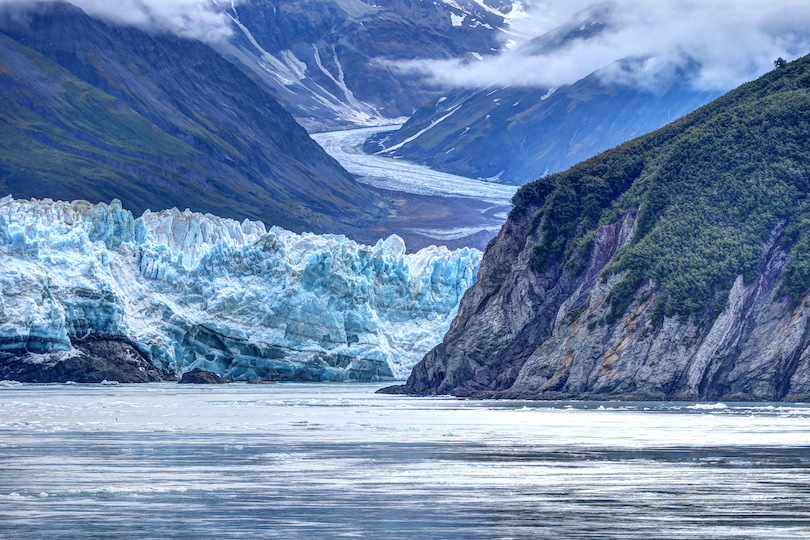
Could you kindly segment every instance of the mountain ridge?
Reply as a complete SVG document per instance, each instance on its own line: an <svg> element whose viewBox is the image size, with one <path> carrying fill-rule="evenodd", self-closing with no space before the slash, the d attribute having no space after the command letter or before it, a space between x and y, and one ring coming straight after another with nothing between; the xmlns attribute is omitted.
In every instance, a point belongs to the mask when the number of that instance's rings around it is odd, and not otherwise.
<svg viewBox="0 0 810 540"><path fill-rule="evenodd" d="M604 82L599 74L595 73L571 85L560 88L524 88L514 87L456 90L418 110L400 130L387 137L369 141L365 150L421 163L444 172L477 178L487 178L503 183L519 185L548 174L564 170L587 158L655 129L698 108L717 96L717 92L695 91L683 80L656 91L615 83Z"/></svg>
<svg viewBox="0 0 810 540"><path fill-rule="evenodd" d="M293 2L261 0L229 7L225 12L234 23L235 33L231 39L213 46L224 55L250 70L310 132L334 130L352 126L388 124L412 114L414 110L444 91L442 86L404 72L397 67L398 62L408 60L463 58L493 54L502 48L500 31L505 25L505 17L497 11L472 0L429 2L410 0L297 0Z"/></svg>
<svg viewBox="0 0 810 540"><path fill-rule="evenodd" d="M140 214L147 208L178 207L213 212L240 219L259 219L295 230L352 232L385 215L385 201L362 186L320 148L278 103L236 67L203 43L166 34L150 34L131 27L111 26L66 3L30 5L21 17L19 7L4 6L0 20L4 62L0 80L6 126L0 189L19 197L85 198L95 203L120 198L126 207Z"/></svg>

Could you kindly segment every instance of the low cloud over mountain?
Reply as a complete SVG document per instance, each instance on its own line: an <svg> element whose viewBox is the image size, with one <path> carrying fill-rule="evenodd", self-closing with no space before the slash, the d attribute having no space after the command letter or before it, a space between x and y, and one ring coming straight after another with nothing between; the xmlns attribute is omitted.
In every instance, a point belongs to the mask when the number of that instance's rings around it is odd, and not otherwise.
<svg viewBox="0 0 810 540"><path fill-rule="evenodd" d="M233 31L230 20L222 8L229 6L233 3L239 4L242 0L227 0L221 8L216 0L71 0L71 3L84 10L88 15L102 18L120 24L132 25L144 30L170 32L178 35L208 42L218 42L231 36ZM0 0L0 5L10 5L31 8L48 0Z"/></svg>
<svg viewBox="0 0 810 540"><path fill-rule="evenodd" d="M670 74L688 71L696 88L714 90L732 88L767 71L777 57L792 59L810 51L810 5L804 0L777 0L766 2L755 0L707 0L695 1L673 0L619 0L597 4L586 0L551 0L542 4L535 4L526 17L514 21L501 55L476 61L441 60L401 63L402 68L423 73L442 83L471 87L508 84L524 86L554 87L572 83L600 69L603 78L615 81L633 82L668 81Z"/></svg>

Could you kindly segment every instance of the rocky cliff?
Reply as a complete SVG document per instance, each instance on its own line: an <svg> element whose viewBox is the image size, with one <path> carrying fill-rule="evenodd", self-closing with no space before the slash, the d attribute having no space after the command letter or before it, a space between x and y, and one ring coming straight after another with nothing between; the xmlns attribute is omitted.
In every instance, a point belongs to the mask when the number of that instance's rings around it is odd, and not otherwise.
<svg viewBox="0 0 810 540"><path fill-rule="evenodd" d="M621 399L756 400L810 400L810 285L808 204L810 109L810 58L805 57L738 89L673 124L560 173L524 186L516 195L509 220L485 252L477 282L464 296L457 316L442 343L416 365L406 385L386 390L392 392L488 397Z"/></svg>

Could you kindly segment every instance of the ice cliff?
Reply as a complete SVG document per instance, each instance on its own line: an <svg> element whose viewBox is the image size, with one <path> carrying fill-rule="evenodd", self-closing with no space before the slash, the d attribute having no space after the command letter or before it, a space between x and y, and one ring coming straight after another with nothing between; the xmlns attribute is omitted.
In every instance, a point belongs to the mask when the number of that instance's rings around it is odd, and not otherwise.
<svg viewBox="0 0 810 540"><path fill-rule="evenodd" d="M121 344L127 355L151 360L157 368L180 374L198 367L236 380L383 380L403 378L420 358L441 340L457 310L461 296L475 279L482 254L476 250L429 247L408 255L402 239L394 235L371 247L334 235L297 234L257 222L231 220L173 209L134 217L117 202L94 205L87 202L21 201L6 197L0 201L0 365L20 362L53 364L87 354L88 343L112 342Z"/></svg>

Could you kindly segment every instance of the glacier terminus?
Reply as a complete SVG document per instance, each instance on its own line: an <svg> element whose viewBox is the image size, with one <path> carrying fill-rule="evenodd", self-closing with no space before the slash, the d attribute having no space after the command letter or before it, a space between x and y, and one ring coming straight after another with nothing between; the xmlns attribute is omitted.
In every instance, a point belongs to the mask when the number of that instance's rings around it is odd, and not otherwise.
<svg viewBox="0 0 810 540"><path fill-rule="evenodd" d="M116 200L95 205L85 201L16 200L10 196L0 199L0 288L0 359L23 370L36 366L50 367L91 353L94 344L105 343L125 362L147 359L158 369L178 375L197 367L236 380L333 381L376 381L401 379L445 335L462 296L475 280L482 253L470 247L453 251L433 246L411 254L396 234L367 247L340 235L298 234L258 222L238 221L176 209L145 213L137 219Z"/></svg>

